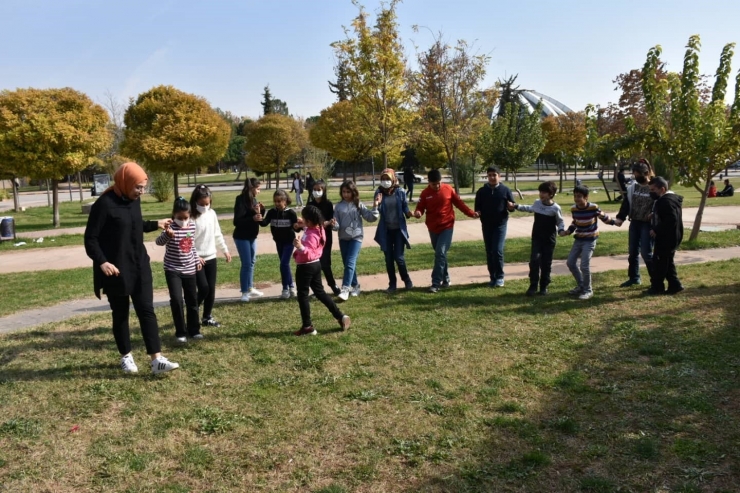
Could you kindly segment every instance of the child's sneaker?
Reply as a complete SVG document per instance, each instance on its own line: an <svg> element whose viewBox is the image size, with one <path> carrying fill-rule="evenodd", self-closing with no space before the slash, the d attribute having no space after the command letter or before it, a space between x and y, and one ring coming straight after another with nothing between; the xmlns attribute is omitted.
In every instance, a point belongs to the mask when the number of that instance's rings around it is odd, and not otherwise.
<svg viewBox="0 0 740 493"><path fill-rule="evenodd" d="M290 297L295 298L297 297L297 288L295 287L290 287L289 291L290 293Z"/></svg>
<svg viewBox="0 0 740 493"><path fill-rule="evenodd" d="M548 293L548 288L546 287L542 287L539 292L539 295L544 296L546 296Z"/></svg>
<svg viewBox="0 0 740 493"><path fill-rule="evenodd" d="M581 287L577 287L573 289L571 289L568 293L569 295L576 296L582 294L582 290Z"/></svg>
<svg viewBox="0 0 740 493"><path fill-rule="evenodd" d="M192 336L192 339L196 340L200 340L204 339L204 335L201 333L199 333Z"/></svg>
<svg viewBox="0 0 740 493"><path fill-rule="evenodd" d="M297 336L311 335L312 336L317 335L317 331L312 327L314 326L308 326L310 327L305 327L300 329L300 330L294 332L294 335Z"/></svg>
<svg viewBox="0 0 740 493"><path fill-rule="evenodd" d="M337 286L335 285L330 288L335 296L339 296L341 292L341 289Z"/></svg>
<svg viewBox="0 0 740 493"><path fill-rule="evenodd" d="M592 298L593 296L593 291L583 291L578 297L578 299L582 300L586 300Z"/></svg>
<svg viewBox="0 0 740 493"><path fill-rule="evenodd" d="M221 326L219 322L215 320L211 315L210 317L202 319L202 326L220 327Z"/></svg>
<svg viewBox="0 0 740 493"><path fill-rule="evenodd" d="M248 293L250 297L261 297L265 294L253 287L249 289Z"/></svg>
<svg viewBox="0 0 740 493"><path fill-rule="evenodd" d="M343 301L347 301L350 295L350 288L347 286L343 286L341 289L340 294L337 296Z"/></svg>
<svg viewBox="0 0 740 493"><path fill-rule="evenodd" d="M183 344L187 343L187 337L183 336L181 337L176 337L177 342Z"/></svg>
<svg viewBox="0 0 740 493"><path fill-rule="evenodd" d="M406 291L407 290L411 290L414 286L413 283L410 278L409 280L408 280L404 282Z"/></svg>
<svg viewBox="0 0 740 493"><path fill-rule="evenodd" d="M121 358L121 362L120 365L124 373L138 373L138 368L133 359L132 354L127 354Z"/></svg>
<svg viewBox="0 0 740 493"><path fill-rule="evenodd" d="M249 302L250 300L250 294L247 292L243 292L240 299L241 302Z"/></svg>
<svg viewBox="0 0 740 493"><path fill-rule="evenodd" d="M432 285L429 289L428 291L431 293L436 293L438 292L440 288L438 286Z"/></svg>
<svg viewBox="0 0 740 493"><path fill-rule="evenodd" d="M289 289L283 289L281 294L280 297L282 299L289 299L291 294Z"/></svg>
<svg viewBox="0 0 740 493"><path fill-rule="evenodd" d="M537 294L537 290L536 287L530 286L528 290L525 292L526 296L531 297L535 296Z"/></svg>
<svg viewBox="0 0 740 493"><path fill-rule="evenodd" d="M346 331L350 326L351 322L350 317L347 315L343 315L339 321L340 326L342 331Z"/></svg>
<svg viewBox="0 0 740 493"><path fill-rule="evenodd" d="M441 283L441 288L449 288L451 285L451 281L445 281Z"/></svg>
<svg viewBox="0 0 740 493"><path fill-rule="evenodd" d="M361 287L359 283L352 289L351 294L351 296L356 297L361 293Z"/></svg>
<svg viewBox="0 0 740 493"><path fill-rule="evenodd" d="M159 357L151 361L151 367L153 374L159 374L168 372L173 370L179 368L179 364L174 362L170 362L167 358L163 356L159 356Z"/></svg>

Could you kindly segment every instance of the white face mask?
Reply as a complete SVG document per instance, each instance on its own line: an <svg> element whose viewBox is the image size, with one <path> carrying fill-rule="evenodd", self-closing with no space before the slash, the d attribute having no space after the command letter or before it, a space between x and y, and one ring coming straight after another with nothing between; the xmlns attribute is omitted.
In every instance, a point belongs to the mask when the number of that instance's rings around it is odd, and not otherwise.
<svg viewBox="0 0 740 493"><path fill-rule="evenodd" d="M205 206L197 205L196 206L197 211L201 214L205 214L210 208L209 204Z"/></svg>
<svg viewBox="0 0 740 493"><path fill-rule="evenodd" d="M180 227L180 228L184 228L187 224L190 221L188 220L175 219L172 221Z"/></svg>
<svg viewBox="0 0 740 493"><path fill-rule="evenodd" d="M384 180L380 182L381 187L386 189L391 188L392 184L392 181L388 180Z"/></svg>
<svg viewBox="0 0 740 493"><path fill-rule="evenodd" d="M312 193L314 198L321 198L323 195L323 191L313 191Z"/></svg>

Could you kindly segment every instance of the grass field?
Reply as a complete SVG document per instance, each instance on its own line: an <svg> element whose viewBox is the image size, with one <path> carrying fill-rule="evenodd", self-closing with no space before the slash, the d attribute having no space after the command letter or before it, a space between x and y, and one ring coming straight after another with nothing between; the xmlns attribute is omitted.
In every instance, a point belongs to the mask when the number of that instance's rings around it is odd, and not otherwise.
<svg viewBox="0 0 740 493"><path fill-rule="evenodd" d="M0 483L5 491L219 492L240 491L337 493L352 492L737 492L740 488L740 384L740 309L738 305L740 260L681 268L681 276L690 288L678 296L645 299L637 291L608 289L624 278L617 272L595 275L595 298L584 302L568 298L569 278L555 277L552 296L531 299L521 296L526 281L511 282L514 288L503 293L475 286L457 286L431 297L419 290L390 297L380 293L365 294L346 305L354 326L343 334L321 305L312 303L319 337L297 338L289 333L299 325L298 307L281 302L223 305L218 311L225 326L207 331L204 342L174 347L171 324L162 326L164 352L183 367L161 379L150 376L134 322L134 354L142 373L136 376L121 375L107 315L90 316L0 337ZM169 309L160 309L160 320L169 320Z"/></svg>

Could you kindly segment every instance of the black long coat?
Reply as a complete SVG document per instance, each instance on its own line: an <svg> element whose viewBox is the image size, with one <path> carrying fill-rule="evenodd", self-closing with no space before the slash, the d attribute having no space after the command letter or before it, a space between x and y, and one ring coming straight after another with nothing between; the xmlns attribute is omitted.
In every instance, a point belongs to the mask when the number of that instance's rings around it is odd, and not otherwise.
<svg viewBox="0 0 740 493"><path fill-rule="evenodd" d="M99 299L101 290L106 294L117 296L130 295L134 289L152 289L152 277L150 261L144 242L144 233L158 230L158 221L144 221L141 212L140 199L133 201L118 196L111 191L100 196L92 206L85 233L85 247L87 255L93 260L94 290ZM106 262L111 262L121 273L117 276L106 276L99 267Z"/></svg>

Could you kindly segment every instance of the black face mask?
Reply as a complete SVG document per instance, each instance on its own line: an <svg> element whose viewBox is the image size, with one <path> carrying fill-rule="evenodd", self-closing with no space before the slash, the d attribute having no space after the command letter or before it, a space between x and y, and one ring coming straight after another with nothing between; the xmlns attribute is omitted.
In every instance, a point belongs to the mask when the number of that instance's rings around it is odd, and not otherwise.
<svg viewBox="0 0 740 493"><path fill-rule="evenodd" d="M647 178L643 176L638 176L640 177L635 177L635 179L639 184L643 184L647 182Z"/></svg>
<svg viewBox="0 0 740 493"><path fill-rule="evenodd" d="M649 194L652 200L657 200L661 197L655 192L650 192Z"/></svg>

